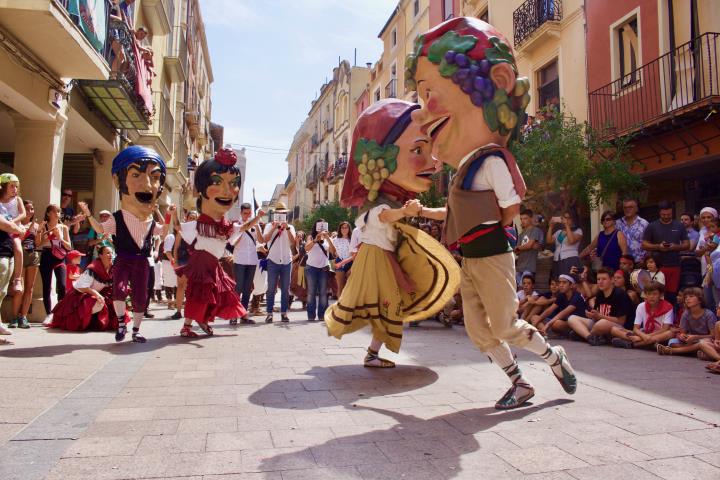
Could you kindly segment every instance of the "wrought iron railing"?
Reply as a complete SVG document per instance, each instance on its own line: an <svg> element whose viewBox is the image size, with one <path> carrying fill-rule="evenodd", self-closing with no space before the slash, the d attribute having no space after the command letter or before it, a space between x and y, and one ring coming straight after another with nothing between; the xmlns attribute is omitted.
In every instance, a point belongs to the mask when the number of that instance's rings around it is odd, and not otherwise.
<svg viewBox="0 0 720 480"><path fill-rule="evenodd" d="M702 101L715 99L716 103L720 102L720 74L719 61L720 33L708 32L688 42L590 93L589 98L589 108L590 124L597 130L603 131L606 136L617 136L627 134L651 123L656 123L664 117L682 115L697 108Z"/></svg>
<svg viewBox="0 0 720 480"><path fill-rule="evenodd" d="M385 87L385 98L397 98L397 88L396 90L397 80L394 78L392 78Z"/></svg>
<svg viewBox="0 0 720 480"><path fill-rule="evenodd" d="M319 176L318 173L318 168L317 166L313 166L308 172L306 175L306 187L312 189L317 185Z"/></svg>
<svg viewBox="0 0 720 480"><path fill-rule="evenodd" d="M514 43L516 47L523 43L526 40L538 29L544 24L549 21L558 21L562 20L562 4L561 0L527 0L513 12Z"/></svg>
<svg viewBox="0 0 720 480"><path fill-rule="evenodd" d="M343 177L347 167L348 162L346 157L339 157L335 162L333 167L333 171L332 180L336 181Z"/></svg>

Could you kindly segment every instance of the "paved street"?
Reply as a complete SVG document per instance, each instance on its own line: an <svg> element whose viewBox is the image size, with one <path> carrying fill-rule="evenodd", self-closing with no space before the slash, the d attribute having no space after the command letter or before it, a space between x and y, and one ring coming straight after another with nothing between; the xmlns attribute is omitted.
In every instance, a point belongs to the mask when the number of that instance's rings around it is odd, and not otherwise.
<svg viewBox="0 0 720 480"><path fill-rule="evenodd" d="M142 330L151 340L145 345L115 344L111 334L48 332L39 327L13 334L14 346L0 346L0 478L4 480L182 478L186 480L411 479L614 479L720 479L720 378L707 374L696 359L660 357L650 353L564 343L580 376L577 395L567 396L544 364L523 353L519 359L539 392L531 406L512 412L496 412L491 406L509 385L500 372L470 345L461 327L447 330L432 322L408 331L397 369L382 371L360 367L368 337L364 332L348 336L341 342L326 336L323 326L304 322L302 312L293 312L292 323L230 328L224 321L216 326L216 336L189 341L178 336L180 321L162 320L146 321Z"/></svg>

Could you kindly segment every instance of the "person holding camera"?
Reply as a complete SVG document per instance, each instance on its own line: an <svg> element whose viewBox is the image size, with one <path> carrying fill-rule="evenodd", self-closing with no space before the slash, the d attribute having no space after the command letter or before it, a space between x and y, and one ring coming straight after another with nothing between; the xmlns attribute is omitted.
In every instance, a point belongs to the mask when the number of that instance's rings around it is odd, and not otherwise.
<svg viewBox="0 0 720 480"><path fill-rule="evenodd" d="M288 210L283 202L277 202L273 217L273 221L266 226L262 236L267 240L267 263L268 285L266 297L267 310L266 323L273 323L273 310L278 281L280 278L281 300L281 321L285 323L289 322L288 313L289 305L291 266L293 256L292 251L295 241L295 230L293 226L288 224L286 218Z"/></svg>
<svg viewBox="0 0 720 480"><path fill-rule="evenodd" d="M576 224L574 214L569 211L565 211L562 216L555 216L551 218L550 225L546 238L546 244L555 243L553 270L552 276L557 277L570 274L572 267L582 269L582 263L579 256L579 248L583 235L583 231Z"/></svg>
<svg viewBox="0 0 720 480"><path fill-rule="evenodd" d="M324 317L328 302L328 296L327 287L329 275L329 263L331 255L335 257L337 253L333 242L328 232L328 224L322 218L315 222L312 232L305 244L305 250L308 255L305 268L305 275L307 287L307 307L308 321L313 322Z"/></svg>
<svg viewBox="0 0 720 480"><path fill-rule="evenodd" d="M679 221L674 219L672 206L668 201L663 201L658 204L660 218L649 224L644 233L642 247L646 251L651 253L658 261L661 266L660 270L664 275L666 280L665 287L665 297L673 304L679 288L680 278L680 252L688 250L690 245L686 228Z"/></svg>

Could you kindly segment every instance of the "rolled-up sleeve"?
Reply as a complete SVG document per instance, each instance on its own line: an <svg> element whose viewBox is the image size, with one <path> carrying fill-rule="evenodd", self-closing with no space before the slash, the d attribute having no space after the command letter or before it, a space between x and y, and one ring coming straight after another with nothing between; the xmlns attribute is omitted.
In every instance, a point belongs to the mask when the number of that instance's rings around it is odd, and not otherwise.
<svg viewBox="0 0 720 480"><path fill-rule="evenodd" d="M505 162L501 157L495 156L491 156L486 159L482 169L488 182L494 191L498 200L498 205L502 208L507 208L513 205L521 203L521 199L515 189L511 174Z"/></svg>

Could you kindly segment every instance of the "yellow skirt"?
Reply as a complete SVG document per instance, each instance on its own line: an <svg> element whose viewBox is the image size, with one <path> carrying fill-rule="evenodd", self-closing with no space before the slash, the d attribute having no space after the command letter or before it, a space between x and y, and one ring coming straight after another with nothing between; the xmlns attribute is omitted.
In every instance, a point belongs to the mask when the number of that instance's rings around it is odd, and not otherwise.
<svg viewBox="0 0 720 480"><path fill-rule="evenodd" d="M389 350L398 353L402 341L403 323L429 318L440 312L457 291L460 283L460 269L454 258L441 244L421 230L397 222L394 226L399 232L399 243L395 254L402 269L415 284L414 291L409 293L401 290L398 285L390 261L385 250L373 245L363 244L353 264L350 276L339 300L327 309L325 316L328 334L337 338L370 325L374 336L383 342Z"/></svg>

